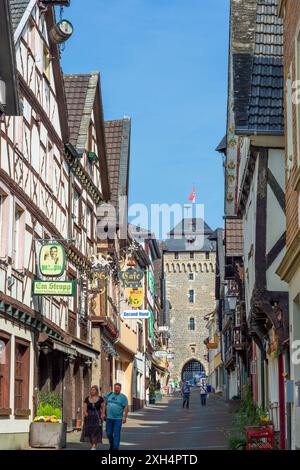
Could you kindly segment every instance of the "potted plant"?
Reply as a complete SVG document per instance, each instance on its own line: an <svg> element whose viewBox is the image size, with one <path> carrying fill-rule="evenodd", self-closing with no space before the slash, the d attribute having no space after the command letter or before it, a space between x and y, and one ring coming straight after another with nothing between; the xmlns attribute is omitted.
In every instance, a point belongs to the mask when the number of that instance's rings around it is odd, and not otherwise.
<svg viewBox="0 0 300 470"><path fill-rule="evenodd" d="M156 396L156 387L154 382L150 381L149 388L149 404L155 404L156 400L155 398Z"/></svg>
<svg viewBox="0 0 300 470"><path fill-rule="evenodd" d="M62 400L58 395L52 392L43 393L43 392L38 395L38 403L37 414L30 426L30 446L34 448L53 448L60 449L66 447L66 434L67 428L66 423L62 423Z"/></svg>

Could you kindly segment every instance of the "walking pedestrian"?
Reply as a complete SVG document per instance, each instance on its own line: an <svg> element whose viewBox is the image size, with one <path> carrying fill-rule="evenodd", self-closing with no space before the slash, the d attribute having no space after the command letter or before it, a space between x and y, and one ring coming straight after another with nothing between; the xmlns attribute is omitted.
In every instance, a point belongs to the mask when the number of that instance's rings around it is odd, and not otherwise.
<svg viewBox="0 0 300 470"><path fill-rule="evenodd" d="M104 396L105 400L103 410L103 420L106 420L106 433L109 440L110 446L110 450L118 450L120 445L121 433L122 425L126 423L128 412L128 400L126 396L121 393L121 384L117 382L114 386L114 391L109 393Z"/></svg>
<svg viewBox="0 0 300 470"><path fill-rule="evenodd" d="M207 386L205 381L204 378L201 382L200 387L200 392L201 404L202 406L206 406L207 390Z"/></svg>
<svg viewBox="0 0 300 470"><path fill-rule="evenodd" d="M104 401L99 393L99 389L96 385L90 388L90 394L85 400L83 404L83 408L84 422L80 442L90 442L91 446L91 450L96 450L98 443L102 443L102 421L101 417L103 408Z"/></svg>
<svg viewBox="0 0 300 470"><path fill-rule="evenodd" d="M190 386L188 382L189 381L184 381L181 387L181 390L183 398L183 402L182 406L184 409L186 404L186 408L189 409L190 393Z"/></svg>

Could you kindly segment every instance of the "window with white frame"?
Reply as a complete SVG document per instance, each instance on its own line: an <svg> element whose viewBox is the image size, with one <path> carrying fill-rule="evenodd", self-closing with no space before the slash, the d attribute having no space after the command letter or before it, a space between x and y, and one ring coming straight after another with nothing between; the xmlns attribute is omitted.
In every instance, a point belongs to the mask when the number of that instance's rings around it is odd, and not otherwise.
<svg viewBox="0 0 300 470"><path fill-rule="evenodd" d="M8 201L7 198L7 194L6 194L0 190L0 258L5 258L7 255L7 248L8 239L6 231L7 225L5 222L8 218L8 209L7 205Z"/></svg>
<svg viewBox="0 0 300 470"><path fill-rule="evenodd" d="M54 168L54 164L53 157L54 159L53 145L49 142L48 141L46 160L48 161L46 162L47 168L47 184L51 190L52 188L53 190L53 180Z"/></svg>
<svg viewBox="0 0 300 470"><path fill-rule="evenodd" d="M90 239L94 238L93 237L92 217L93 215L92 210L88 205L87 208L86 216L87 224L87 237Z"/></svg>
<svg viewBox="0 0 300 470"><path fill-rule="evenodd" d="M73 203L73 215L74 223L78 225L79 225L80 219L80 195L78 191L76 190L74 190Z"/></svg>
<svg viewBox="0 0 300 470"><path fill-rule="evenodd" d="M15 269L23 269L24 257L24 249L25 227L24 219L25 215L24 210L16 204L15 207L14 219L13 234L13 255L14 265Z"/></svg>

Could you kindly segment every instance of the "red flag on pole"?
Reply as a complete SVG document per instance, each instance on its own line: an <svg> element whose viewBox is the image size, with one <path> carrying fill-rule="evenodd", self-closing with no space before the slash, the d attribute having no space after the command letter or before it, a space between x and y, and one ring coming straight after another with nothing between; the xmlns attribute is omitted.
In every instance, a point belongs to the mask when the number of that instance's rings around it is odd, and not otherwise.
<svg viewBox="0 0 300 470"><path fill-rule="evenodd" d="M196 197L195 190L194 186L191 195L190 193L189 200L193 203L195 203Z"/></svg>

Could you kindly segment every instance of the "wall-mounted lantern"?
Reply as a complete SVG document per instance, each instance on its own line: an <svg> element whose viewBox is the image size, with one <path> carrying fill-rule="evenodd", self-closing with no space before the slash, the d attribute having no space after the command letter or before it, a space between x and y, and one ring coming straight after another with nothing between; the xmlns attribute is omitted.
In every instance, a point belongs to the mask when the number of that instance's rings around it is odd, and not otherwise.
<svg viewBox="0 0 300 470"><path fill-rule="evenodd" d="M230 310L232 311L236 309L237 301L237 296L233 294L229 294L231 295L227 295L228 302Z"/></svg>
<svg viewBox="0 0 300 470"><path fill-rule="evenodd" d="M54 25L50 32L50 37L53 42L57 44L60 44L66 41L72 36L74 29L72 23L67 20L62 19L61 21Z"/></svg>

